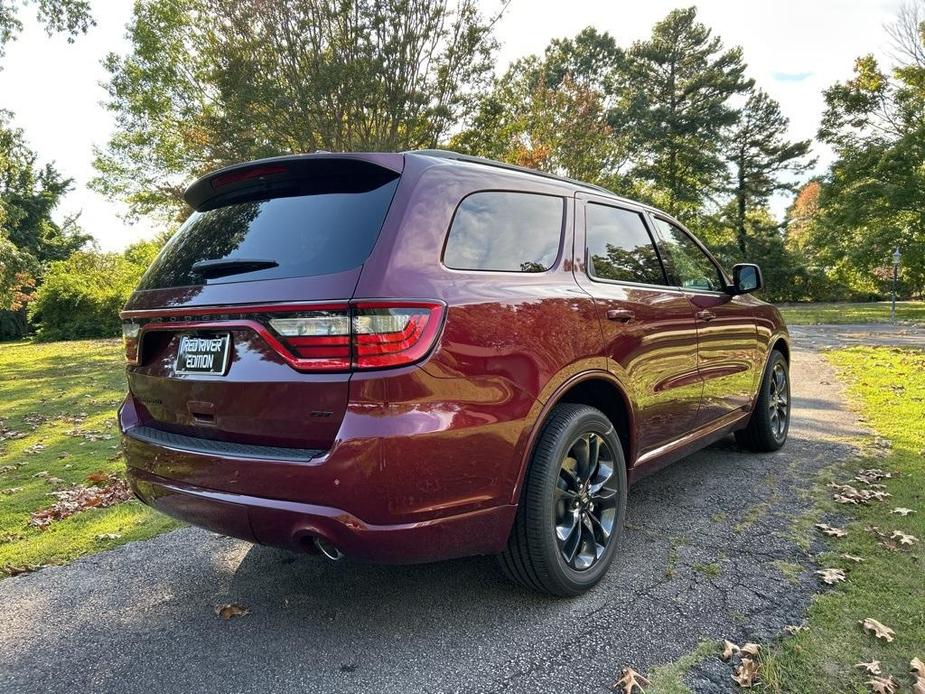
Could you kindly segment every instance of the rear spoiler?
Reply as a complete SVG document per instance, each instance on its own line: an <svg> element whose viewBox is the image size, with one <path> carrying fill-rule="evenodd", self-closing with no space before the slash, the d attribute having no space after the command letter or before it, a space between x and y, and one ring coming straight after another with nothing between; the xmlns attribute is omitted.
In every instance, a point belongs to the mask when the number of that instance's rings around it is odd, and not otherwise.
<svg viewBox="0 0 925 694"><path fill-rule="evenodd" d="M258 195L263 191L270 192L288 181L311 179L330 181L334 179L355 179L359 177L382 178L383 182L397 177L402 173L404 166L404 155L397 153L316 153L310 154L281 156L232 165L203 176L188 187L184 194L185 201L197 211L213 208L233 199Z"/></svg>

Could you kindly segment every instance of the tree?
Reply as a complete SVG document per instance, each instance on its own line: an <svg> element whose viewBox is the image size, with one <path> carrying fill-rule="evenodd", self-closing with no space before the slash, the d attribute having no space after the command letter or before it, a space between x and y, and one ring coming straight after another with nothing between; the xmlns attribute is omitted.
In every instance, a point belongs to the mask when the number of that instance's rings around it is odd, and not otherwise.
<svg viewBox="0 0 925 694"><path fill-rule="evenodd" d="M129 33L133 51L127 56L110 55L105 63L111 74L108 106L117 118L117 132L96 161L95 189L126 199L133 213L185 213L181 193L189 179L231 162L290 152L370 150L395 150L435 146L471 106L473 94L488 82L494 48L493 19L481 17L474 0L165 0L138 0Z"/></svg>
<svg viewBox="0 0 925 694"><path fill-rule="evenodd" d="M156 242L139 242L129 247L122 253L102 253L95 251L77 251L66 259L51 263L42 283L29 306L29 319L38 326L37 337L42 340L61 340L118 336L121 332L119 313L159 249Z"/></svg>
<svg viewBox="0 0 925 694"><path fill-rule="evenodd" d="M782 178L786 174L797 174L805 171L813 164L805 159L811 147L811 141L790 142L786 137L790 121L781 113L778 103L761 90L752 90L738 118L727 134L727 158L733 170L733 181L730 189L734 202L731 224L735 233L736 243L744 258L748 253L748 214L766 207L772 195L778 191L794 191L793 183Z"/></svg>
<svg viewBox="0 0 925 694"><path fill-rule="evenodd" d="M494 84L492 90L481 99L472 119L464 130L452 138L449 144L451 149L601 184L612 185L626 157L624 143L615 125L622 121L614 115L615 102L612 85L624 55L611 36L588 27L572 39L555 39L547 47L542 57L530 56L516 61Z"/></svg>
<svg viewBox="0 0 925 694"><path fill-rule="evenodd" d="M91 238L81 232L74 217L57 224L51 215L71 185L51 164L37 166L37 155L26 145L21 130L8 127L9 112L0 111L0 314L0 337L10 337L22 335L26 329L23 308L48 262L64 259L87 242ZM17 312L14 317L3 312Z"/></svg>
<svg viewBox="0 0 925 694"><path fill-rule="evenodd" d="M725 129L736 123L737 113L729 104L730 98L747 90L751 83L744 76L745 66L740 48L725 50L720 39L713 36L711 30L696 20L696 8L673 10L654 27L650 39L633 44L626 56L626 76L620 91L623 113L636 155L632 171L633 178L649 185L638 192L683 218L693 217L709 197L724 187L728 172L723 158Z"/></svg>
<svg viewBox="0 0 925 694"><path fill-rule="evenodd" d="M38 20L43 23L48 33L66 33L69 43L79 34L85 34L95 23L91 15L89 0L0 0L0 59L4 56L5 46L23 28L18 13L23 6L34 6Z"/></svg>
<svg viewBox="0 0 925 694"><path fill-rule="evenodd" d="M560 77L556 86L547 85L541 65L535 59L520 61L496 86L495 90L482 102L479 112L468 128L449 142L452 149L591 182L605 182L609 172L614 170L619 155L613 130L608 123L606 110L600 94L567 74Z"/></svg>
<svg viewBox="0 0 925 694"><path fill-rule="evenodd" d="M817 253L832 265L847 263L846 273L864 281L882 275L881 289L886 289L890 254L895 245L902 248L905 259L902 272L903 287L910 295L925 292L925 154L925 2L920 0L905 7L891 30L897 63L890 72L884 71L873 56L863 56L856 61L852 78L825 90L826 109L818 137L835 149L837 157L824 181L820 195L820 217L814 238Z"/></svg>

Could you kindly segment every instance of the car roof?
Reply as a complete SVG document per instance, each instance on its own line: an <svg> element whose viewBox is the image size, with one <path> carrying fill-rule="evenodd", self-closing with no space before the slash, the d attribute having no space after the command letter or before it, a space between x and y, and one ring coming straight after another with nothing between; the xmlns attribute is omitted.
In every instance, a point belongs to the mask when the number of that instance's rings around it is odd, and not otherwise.
<svg viewBox="0 0 925 694"><path fill-rule="evenodd" d="M441 159L450 162L456 162L479 165L524 174L529 176L552 180L567 184L578 191L582 190L604 196L613 200L632 204L654 212L665 213L645 203L620 196L604 187L570 178L525 167L476 156L462 154L448 150L437 149L407 150L404 155L419 155L425 157Z"/></svg>

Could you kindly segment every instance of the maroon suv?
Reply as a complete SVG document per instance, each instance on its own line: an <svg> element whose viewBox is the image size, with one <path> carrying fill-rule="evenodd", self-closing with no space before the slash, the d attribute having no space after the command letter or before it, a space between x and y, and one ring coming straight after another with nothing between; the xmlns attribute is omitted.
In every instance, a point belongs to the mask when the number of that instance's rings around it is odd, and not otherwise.
<svg viewBox="0 0 925 694"><path fill-rule="evenodd" d="M788 336L778 310L748 295L763 283L756 265L736 265L730 278L698 240L666 214L591 185L448 152L422 151L399 154L318 154L275 158L229 167L194 182L184 196L195 211L147 271L122 313L130 391L119 413L130 482L140 500L166 513L224 534L290 549L383 562L418 562L479 554L498 554L505 573L526 586L558 595L576 595L599 581L613 560L622 530L628 483L733 432L740 443L757 452L778 449L786 439L789 419Z"/></svg>

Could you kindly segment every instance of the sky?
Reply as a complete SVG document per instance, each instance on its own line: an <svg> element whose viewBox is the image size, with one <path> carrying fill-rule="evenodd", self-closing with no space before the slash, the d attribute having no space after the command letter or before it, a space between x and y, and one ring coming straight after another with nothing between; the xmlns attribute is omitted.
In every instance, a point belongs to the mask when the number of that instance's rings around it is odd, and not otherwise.
<svg viewBox="0 0 925 694"><path fill-rule="evenodd" d="M9 47L0 69L0 107L14 112L13 124L23 129L30 146L38 152L41 162L53 161L61 172L76 182L56 214L59 219L80 211L80 225L95 238L101 250L120 250L132 242L155 234L158 228L145 221L131 225L123 219L125 208L86 187L93 175L93 147L104 147L114 127L113 117L102 105L106 95L101 84L108 76L100 61L110 52L125 53L129 48L124 29L131 16L132 0L94 0L92 4L97 26L70 45L62 36L47 36L28 11L22 13L25 29ZM854 58L870 52L883 57L887 52L887 38L883 26L894 19L902 0L701 0L696 3L700 17L728 46L741 45L751 78L780 103L791 124L790 137L807 140L816 134L823 107L822 90L850 76ZM501 73L512 60L533 53L541 53L552 38L572 36L588 25L612 34L624 47L649 35L652 25L672 9L693 3L661 0L513 0L495 29L500 46L496 69ZM823 145L814 145L818 172L823 171L832 154ZM481 0L486 12L496 11L501 0ZM789 201L781 196L772 206L779 216Z"/></svg>

